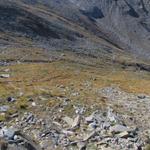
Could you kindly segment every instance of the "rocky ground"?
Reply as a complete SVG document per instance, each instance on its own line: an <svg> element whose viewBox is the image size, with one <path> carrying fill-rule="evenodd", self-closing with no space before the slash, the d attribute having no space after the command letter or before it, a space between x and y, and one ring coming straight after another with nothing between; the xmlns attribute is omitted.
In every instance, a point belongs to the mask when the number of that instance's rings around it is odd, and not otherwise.
<svg viewBox="0 0 150 150"><path fill-rule="evenodd" d="M0 72L0 86L1 90L0 115L0 146L1 150L50 150L54 149L59 150L77 150L75 149L84 150L84 149L91 150L149 150L150 138L150 129L149 131L150 123L149 121L150 117L150 94L135 93L124 90L115 84L100 87L100 85L105 78L104 77L99 81L100 76L92 71L92 78L89 72L87 73L82 67L82 73L79 73L79 70L75 70L71 69L71 75L69 71L69 65L64 68L59 65L58 69L56 63L45 67L51 71L46 74L46 70L39 70L45 68L40 66L20 65L19 68L14 65L3 63ZM34 89L37 92L42 87L44 83L44 87L50 87L50 89L41 89L42 92L25 96L26 92L30 92ZM51 82L47 79L40 82L35 79L43 78L42 74L44 71L44 77L51 76L52 81ZM21 87L26 84L25 90L22 92L17 86ZM15 91L9 93L13 86L13 89L19 89L19 94ZM35 69L32 74L26 71L30 68ZM60 74L55 75L57 68L60 72ZM25 76L24 83L20 80ZM5 93L2 87L6 86ZM80 74L80 80L79 78L77 74ZM78 80L80 86L77 86ZM66 79L64 72L67 74ZM36 67L38 71L42 72L36 72ZM15 74L18 70L19 74ZM147 88L146 83L144 88ZM17 76L17 81L15 77L15 76ZM53 71L53 66L55 66ZM37 76L38 74L42 76ZM87 74L90 75L86 77ZM54 75L57 77L52 77Z"/></svg>
<svg viewBox="0 0 150 150"><path fill-rule="evenodd" d="M82 150L86 149L89 150L137 150L144 150L150 141L150 129L149 131L150 123L149 121L150 117L150 95L144 94L134 94L126 92L116 86L109 86L107 87L90 89L97 95L100 97L104 104L99 107L99 102L95 103L95 102L89 104L80 102L76 103L70 97L64 96L56 96L48 95L44 97L40 95L40 102L31 97L27 99L28 103L28 109L24 109L26 105L21 105L23 111L17 111L12 113L9 119L1 121L0 126L0 144L1 150L41 150L64 149L73 150L77 149ZM5 115L18 100L13 97L6 97L8 98L1 101L5 101L5 105L1 103L0 109L1 117ZM68 87L61 85L57 85L57 88L63 91L68 91ZM75 91L70 94L74 97L79 97L81 91ZM6 74L1 74L0 78L10 78L9 74L6 73L9 70L4 70ZM54 106L48 97L51 97L56 103ZM85 87L89 89L91 85L86 83ZM47 105L46 101L49 101L49 105Z"/></svg>
<svg viewBox="0 0 150 150"><path fill-rule="evenodd" d="M50 150L54 149L59 150L98 150L150 150L150 82L150 52L149 54L150 44L149 28L150 22L150 4L149 0L91 0L12 0L0 0L0 150Z"/></svg>

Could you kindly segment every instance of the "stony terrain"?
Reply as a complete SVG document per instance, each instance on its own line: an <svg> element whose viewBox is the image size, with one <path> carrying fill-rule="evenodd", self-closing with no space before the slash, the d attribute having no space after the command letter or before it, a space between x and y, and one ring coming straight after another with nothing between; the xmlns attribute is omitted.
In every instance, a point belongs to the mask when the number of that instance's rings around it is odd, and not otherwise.
<svg viewBox="0 0 150 150"><path fill-rule="evenodd" d="M47 106L41 106L30 100L30 104L32 109L45 110L46 115L42 117L30 111L27 111L20 115L18 113L12 114L10 122L4 123L6 122L1 123L1 135L5 140L1 144L1 150L4 144L8 147L5 149L15 149L18 147L25 147L22 149L42 149L46 150L57 149L85 149L120 150L120 149L127 150L135 150L144 149L145 145L148 144L150 131L149 130L149 118L150 114L149 110L150 100L150 96L146 95L138 95L126 93L117 88L111 87L107 87L96 91L101 93L105 96L106 104L103 108L100 108L93 111L95 104L88 106L77 104L73 105L71 100L66 97L55 97L56 101L60 101L59 104L51 108ZM68 116L64 114L64 111L69 108L66 107L72 107L73 114ZM9 109L9 105L5 106L1 106L1 112L6 113ZM39 145L39 146L32 141L31 136ZM24 137L24 134L28 134L30 138ZM10 102L13 103L14 99L10 97ZM121 111L117 112L120 108L121 106ZM43 98L43 102L44 101L48 100ZM61 87L64 89L66 87ZM23 133L19 132L22 131Z"/></svg>
<svg viewBox="0 0 150 150"><path fill-rule="evenodd" d="M116 70L109 76L107 71L113 71L109 67L106 69L90 67L87 65L81 65L74 63L58 61L45 64L5 64L0 69L0 87L1 91L0 96L1 98L0 113L1 126L0 133L1 140L0 145L2 150L14 150L18 149L33 150L69 149L85 149L94 150L98 149L107 150L138 150L148 148L150 135L149 126L150 112L149 108L150 104L149 77L150 77L148 72L138 71L134 73L132 69L128 70L122 69ZM77 78L79 74L81 78Z"/></svg>
<svg viewBox="0 0 150 150"><path fill-rule="evenodd" d="M104 150L150 150L150 56L150 12L150 0L12 0L0 0L0 150Z"/></svg>

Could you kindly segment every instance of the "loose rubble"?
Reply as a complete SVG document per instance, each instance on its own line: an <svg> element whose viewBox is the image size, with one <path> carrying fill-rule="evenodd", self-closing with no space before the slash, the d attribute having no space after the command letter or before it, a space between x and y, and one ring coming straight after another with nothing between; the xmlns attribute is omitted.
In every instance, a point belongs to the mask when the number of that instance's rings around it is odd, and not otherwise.
<svg viewBox="0 0 150 150"><path fill-rule="evenodd" d="M144 128L140 128L139 124L128 122L128 117L124 116L124 114L120 114L108 105L105 109L99 109L92 111L88 112L87 106L75 105L72 108L74 112L73 114L67 115L64 113L64 109L70 105L71 101L70 99L62 97L56 97L61 102L58 106L53 109L47 109L45 110L49 115L43 117L26 110L22 115L18 113L14 113L11 117L12 117L12 121L8 122L2 122L0 125L0 139L4 141L0 143L1 148L8 147L4 149L14 149L18 146L20 149L31 150L29 149L37 150L44 149L42 150L61 149L68 150L74 149L85 150L83 149L92 150L90 149L97 150L95 149L104 150L144 150L145 146L147 142L143 136L144 134ZM114 100L121 97L121 94L125 96L121 99L128 97L125 92L122 93L117 89L110 88L100 90L102 93L109 98L111 97ZM130 99L133 98L137 98L137 101L145 101L150 98L147 96L130 95ZM0 113L8 111L10 107L6 105L0 107ZM32 109L34 108L41 107L37 103L33 101L29 101ZM9 104L13 104L14 98L10 97L7 99ZM147 136L150 132L147 131ZM44 98L43 101L47 101Z"/></svg>
<svg viewBox="0 0 150 150"><path fill-rule="evenodd" d="M6 127L4 127L0 129L0 141L1 139L0 148L2 150L16 150L20 149L27 150L41 150L41 148L37 146L37 144L28 137L20 132L20 131L12 127L8 128Z"/></svg>

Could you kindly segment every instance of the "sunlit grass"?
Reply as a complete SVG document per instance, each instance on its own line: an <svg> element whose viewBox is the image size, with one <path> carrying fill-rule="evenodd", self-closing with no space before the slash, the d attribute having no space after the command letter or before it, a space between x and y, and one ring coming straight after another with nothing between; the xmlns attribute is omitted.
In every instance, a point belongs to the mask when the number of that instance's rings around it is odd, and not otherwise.
<svg viewBox="0 0 150 150"><path fill-rule="evenodd" d="M101 88L107 86L116 85L129 92L138 93L143 93L150 94L150 79L149 74L144 72L142 73L138 72L118 70L111 73L111 69L105 71L105 69L95 68L77 65L61 61L59 62L55 62L47 64L22 64L10 66L9 67L11 71L11 78L5 79L0 79L0 96L3 97L14 94L17 96L17 93L22 92L26 95L38 95L42 94L47 91L49 93L51 90L52 95L56 95L67 94L68 91L60 91L56 86L62 85L71 89L71 85L75 89L80 91L82 96L87 95L94 95L83 88L89 83L92 88Z"/></svg>

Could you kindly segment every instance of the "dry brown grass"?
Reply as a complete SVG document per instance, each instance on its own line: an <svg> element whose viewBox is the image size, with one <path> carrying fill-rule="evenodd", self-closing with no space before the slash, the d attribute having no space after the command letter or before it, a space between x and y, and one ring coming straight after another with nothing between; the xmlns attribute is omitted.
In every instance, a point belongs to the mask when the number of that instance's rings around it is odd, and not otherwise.
<svg viewBox="0 0 150 150"><path fill-rule="evenodd" d="M51 91L52 95L66 95L68 92L58 90L57 85L62 85L71 88L72 85L75 91L81 90L80 98L85 95L90 98L95 93L91 94L89 89L83 89L87 86L83 85L89 83L91 88L94 89L113 85L117 85L125 90L129 92L150 94L150 80L149 73L118 70L111 73L112 70L101 69L99 68L94 68L81 65L68 63L63 61L58 61L60 62L56 62L44 64L21 64L17 65L9 66L10 70L11 78L5 79L0 79L0 96L3 97L7 95L17 94L18 92L22 92L29 96L32 95L40 95L44 91ZM5 70L4 66L1 70Z"/></svg>
<svg viewBox="0 0 150 150"><path fill-rule="evenodd" d="M46 107L53 108L57 107L62 102L57 99L57 97L66 97L71 99L71 104L65 108L64 112L69 115L74 112L73 105L83 105L94 106L94 109L102 108L107 107L107 99L98 94L97 90L107 86L116 85L128 92L139 93L143 93L150 94L150 78L149 73L144 72L140 72L126 71L121 69L113 70L110 68L101 68L91 67L74 63L63 61L56 61L58 62L46 63L19 64L6 67L0 67L0 73L5 73L2 71L9 67L11 77L6 79L0 79L0 97L5 101L0 101L0 104L8 104L6 100L7 96L13 96L18 100L14 103L10 103L11 108L6 117L4 116L0 116L0 121L7 119L7 116L13 114L16 110L22 112L27 109L29 110L32 109L31 104L28 99L32 98L39 106L44 106L39 114L39 109L34 110L37 114L44 116L45 111L44 110ZM90 114L91 110L90 109L86 112ZM46 97L46 101L42 100ZM22 93L22 95L19 94Z"/></svg>

